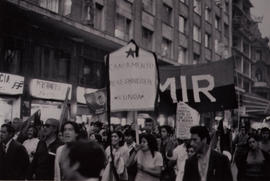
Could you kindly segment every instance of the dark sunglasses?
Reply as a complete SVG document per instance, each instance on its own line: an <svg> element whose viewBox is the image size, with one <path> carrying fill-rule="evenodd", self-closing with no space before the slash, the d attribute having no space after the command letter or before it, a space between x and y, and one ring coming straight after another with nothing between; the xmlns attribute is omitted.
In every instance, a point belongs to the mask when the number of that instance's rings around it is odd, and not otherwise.
<svg viewBox="0 0 270 181"><path fill-rule="evenodd" d="M49 124L45 124L42 126L46 128L51 127L55 127L55 125Z"/></svg>

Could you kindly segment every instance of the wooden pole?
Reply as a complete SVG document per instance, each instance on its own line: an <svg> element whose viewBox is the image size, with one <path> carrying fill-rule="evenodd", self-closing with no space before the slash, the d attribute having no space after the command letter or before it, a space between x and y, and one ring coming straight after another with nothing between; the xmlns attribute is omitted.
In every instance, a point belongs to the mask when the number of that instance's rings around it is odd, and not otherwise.
<svg viewBox="0 0 270 181"><path fill-rule="evenodd" d="M135 126L136 138L136 144L139 144L139 129L137 119L138 115L137 117L138 114L137 111L133 111L134 122Z"/></svg>

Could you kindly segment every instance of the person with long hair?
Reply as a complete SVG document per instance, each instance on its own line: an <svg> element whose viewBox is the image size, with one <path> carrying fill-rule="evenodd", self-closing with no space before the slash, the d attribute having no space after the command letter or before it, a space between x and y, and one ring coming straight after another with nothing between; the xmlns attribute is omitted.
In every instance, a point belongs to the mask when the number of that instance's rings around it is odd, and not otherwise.
<svg viewBox="0 0 270 181"><path fill-rule="evenodd" d="M63 149L66 147L66 144L77 140L79 138L80 134L80 129L77 123L76 123L72 121L67 121L62 125L61 130L61 131L63 135L63 140L65 144L59 147L58 148L56 152L55 165L54 180L57 181L61 181L62 179L63 174L61 172L61 165L63 161L63 160L60 159L63 157L61 157Z"/></svg>
<svg viewBox="0 0 270 181"><path fill-rule="evenodd" d="M104 168L106 169L110 168L114 175L114 178L118 178L121 181L127 181L128 179L127 167L127 163L129 156L129 151L124 145L124 136L122 132L120 131L115 131L111 133L111 138L112 150L113 158L112 160L111 155L110 146L107 147L105 151L107 160L107 166L105 166L109 168ZM114 166L111 165L114 164ZM113 180L113 178L110 179Z"/></svg>
<svg viewBox="0 0 270 181"><path fill-rule="evenodd" d="M34 155L36 151L39 140L37 137L38 136L38 132L37 128L33 126L29 126L27 130L27 138L23 143L23 145L26 149L28 153L29 157L29 161L32 162Z"/></svg>
<svg viewBox="0 0 270 181"><path fill-rule="evenodd" d="M156 138L151 134L143 134L140 139L141 145L137 146L135 150L131 156L128 162L128 166L130 165L137 164L137 168L138 168L137 174L135 178L135 181L159 181L160 179L163 164L163 160L162 156L160 152L158 152L158 148Z"/></svg>
<svg viewBox="0 0 270 181"><path fill-rule="evenodd" d="M244 154L236 156L235 159L236 165L238 169L238 180L241 181L254 181L258 180L263 181L269 181L270 179L270 172L269 174L270 168L270 155L259 147L259 137L255 135L250 135L247 140L248 148Z"/></svg>

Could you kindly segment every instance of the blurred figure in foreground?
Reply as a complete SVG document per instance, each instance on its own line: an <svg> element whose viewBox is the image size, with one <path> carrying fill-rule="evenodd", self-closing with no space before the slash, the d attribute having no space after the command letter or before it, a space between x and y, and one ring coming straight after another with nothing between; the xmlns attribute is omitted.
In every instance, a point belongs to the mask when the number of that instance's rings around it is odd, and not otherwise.
<svg viewBox="0 0 270 181"><path fill-rule="evenodd" d="M61 165L63 172L64 177L66 180L79 181L99 181L100 179L101 172L105 165L105 161L106 159L104 151L102 148L99 144L95 142L81 141L77 141L75 142L71 142L67 143L67 146L63 149L62 154L61 156L64 161Z"/></svg>

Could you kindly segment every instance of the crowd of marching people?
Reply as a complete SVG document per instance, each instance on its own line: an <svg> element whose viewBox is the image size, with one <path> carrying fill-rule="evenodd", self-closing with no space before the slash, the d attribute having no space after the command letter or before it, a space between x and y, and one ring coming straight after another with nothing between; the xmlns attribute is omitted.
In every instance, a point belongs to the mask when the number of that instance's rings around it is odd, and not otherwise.
<svg viewBox="0 0 270 181"><path fill-rule="evenodd" d="M256 180L265 181L270 180L270 130L266 128L251 131L244 127L240 127L236 133L222 125L222 120L215 131L210 130L203 126L194 126L190 128L191 137L184 139L176 139L173 128L167 125L160 126L158 129L154 129L153 119L146 118L144 129L140 131L139 144L136 143L136 131L130 126L121 126L109 128L100 122L94 122L91 127L71 121L65 121L61 126L57 119L48 119L44 122L35 122L26 126L22 119L16 118L0 126L0 180L53 180L58 181L63 180L114 181L197 181L251 181Z"/></svg>

